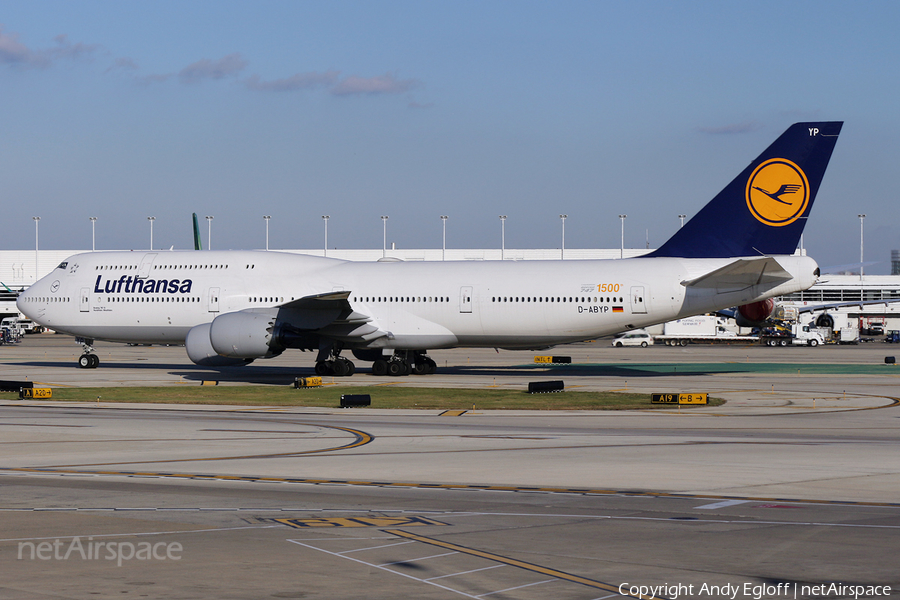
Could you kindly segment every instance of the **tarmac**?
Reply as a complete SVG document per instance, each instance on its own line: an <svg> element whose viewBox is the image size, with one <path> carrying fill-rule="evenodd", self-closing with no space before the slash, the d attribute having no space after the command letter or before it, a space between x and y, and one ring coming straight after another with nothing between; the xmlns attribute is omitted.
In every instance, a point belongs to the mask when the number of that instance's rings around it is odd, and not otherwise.
<svg viewBox="0 0 900 600"><path fill-rule="evenodd" d="M218 371L192 366L181 347L98 345L102 365L94 371L74 367L80 348L67 337L43 334L0 349L0 380L23 379L53 386L159 386L161 403L138 405L0 399L0 597L5 598L566 598L815 598L880 597L900 589L900 369L884 362L894 348L879 342L843 347L688 346L614 349L605 341L557 348L552 354L571 356L572 364L535 364L531 353L463 349L430 353L440 367L435 376L374 378L362 362L356 375L340 383L526 389L528 381L565 380L566 389L652 392L704 392L726 399L725 405L662 411L554 411L551 393L544 411L467 411L455 417L438 410L413 410L165 405L166 389L213 380L222 385L290 385L295 377L312 375L313 354L290 353L240 369Z"/></svg>

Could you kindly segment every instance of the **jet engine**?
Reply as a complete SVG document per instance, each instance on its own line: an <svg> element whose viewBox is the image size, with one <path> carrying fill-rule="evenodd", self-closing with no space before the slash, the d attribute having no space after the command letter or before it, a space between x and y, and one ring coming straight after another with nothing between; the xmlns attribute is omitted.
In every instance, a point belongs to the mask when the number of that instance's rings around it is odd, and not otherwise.
<svg viewBox="0 0 900 600"><path fill-rule="evenodd" d="M238 358L228 358L218 355L212 346L209 335L211 324L207 323L193 327L188 333L185 340L185 346L188 356L194 363L202 366L215 367L242 366L249 363L249 360Z"/></svg>
<svg viewBox="0 0 900 600"><path fill-rule="evenodd" d="M759 327L763 326L768 318L774 313L775 307L775 302L773 298L767 299L739 306L735 312L735 318L736 324L740 327Z"/></svg>
<svg viewBox="0 0 900 600"><path fill-rule="evenodd" d="M214 319L210 326L209 337L212 347L217 354L226 357L243 359L278 356L285 349L278 341L275 333L276 327L276 315L246 311L241 311L220 315Z"/></svg>

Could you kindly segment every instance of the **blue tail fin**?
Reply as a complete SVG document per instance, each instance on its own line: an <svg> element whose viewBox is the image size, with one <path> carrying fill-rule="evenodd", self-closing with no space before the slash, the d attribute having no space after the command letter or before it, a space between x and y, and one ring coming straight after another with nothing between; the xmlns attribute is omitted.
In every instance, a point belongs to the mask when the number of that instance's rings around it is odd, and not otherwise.
<svg viewBox="0 0 900 600"><path fill-rule="evenodd" d="M663 245L649 256L697 258L716 258L781 254L791 254L795 251L841 129L843 122L819 122L815 123L796 123L790 127L737 177Z"/></svg>

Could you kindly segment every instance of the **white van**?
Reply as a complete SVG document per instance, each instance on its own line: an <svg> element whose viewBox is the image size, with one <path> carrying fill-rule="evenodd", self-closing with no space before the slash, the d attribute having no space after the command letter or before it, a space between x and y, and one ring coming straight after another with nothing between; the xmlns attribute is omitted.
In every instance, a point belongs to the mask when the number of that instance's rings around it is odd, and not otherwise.
<svg viewBox="0 0 900 600"><path fill-rule="evenodd" d="M654 343L653 338L643 329L627 332L616 337L612 342L613 347L635 346L646 347Z"/></svg>

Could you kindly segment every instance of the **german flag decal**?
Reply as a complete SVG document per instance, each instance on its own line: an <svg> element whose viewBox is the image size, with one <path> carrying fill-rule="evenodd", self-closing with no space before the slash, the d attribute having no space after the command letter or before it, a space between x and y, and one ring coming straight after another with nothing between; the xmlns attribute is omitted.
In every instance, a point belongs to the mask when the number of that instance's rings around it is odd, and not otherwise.
<svg viewBox="0 0 900 600"><path fill-rule="evenodd" d="M624 312L624 308L621 306L613 306L612 308L612 312L616 313L620 313Z"/></svg>

